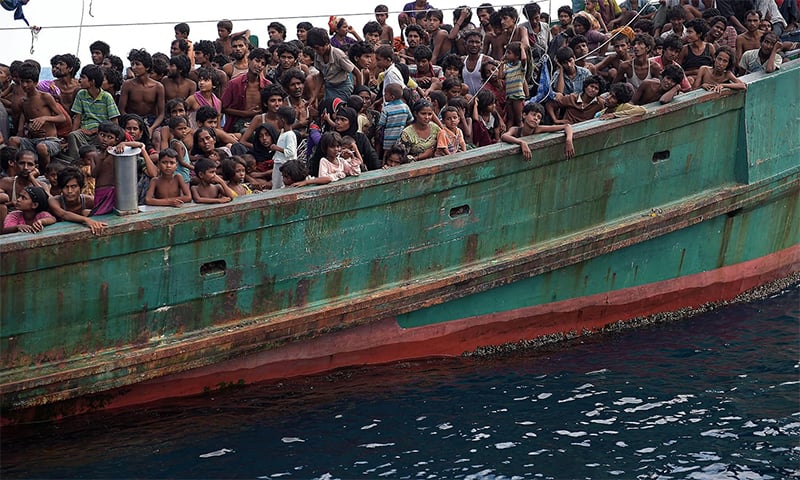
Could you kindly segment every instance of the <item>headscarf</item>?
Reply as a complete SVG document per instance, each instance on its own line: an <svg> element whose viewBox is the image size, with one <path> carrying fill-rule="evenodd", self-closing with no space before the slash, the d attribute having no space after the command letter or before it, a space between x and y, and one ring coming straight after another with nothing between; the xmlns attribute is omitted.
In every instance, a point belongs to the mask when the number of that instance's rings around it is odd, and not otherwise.
<svg viewBox="0 0 800 480"><path fill-rule="evenodd" d="M42 188L37 186L28 186L24 188L25 192L29 195L32 201L37 204L36 211L37 213L46 210L48 207L48 195L46 191Z"/></svg>
<svg viewBox="0 0 800 480"><path fill-rule="evenodd" d="M271 149L262 145L258 139L261 131L266 130L272 139L273 144L277 143L279 135L277 129L272 124L265 122L260 125L256 128L252 142L253 147L252 153L257 162L262 162L272 160L274 153Z"/></svg>
<svg viewBox="0 0 800 480"><path fill-rule="evenodd" d="M338 132L343 136L351 136L355 139L358 128L358 114L353 108L345 106L341 106L336 112L337 116L343 116L348 119L349 123L348 130L342 132Z"/></svg>

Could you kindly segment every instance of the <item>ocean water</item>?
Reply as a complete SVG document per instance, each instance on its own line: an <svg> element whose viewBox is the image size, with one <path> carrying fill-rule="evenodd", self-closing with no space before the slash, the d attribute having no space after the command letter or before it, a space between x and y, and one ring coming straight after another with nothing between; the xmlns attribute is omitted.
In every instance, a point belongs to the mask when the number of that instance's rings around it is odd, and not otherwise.
<svg viewBox="0 0 800 480"><path fill-rule="evenodd" d="M516 352L509 356L429 360L341 370L329 374L247 387L210 396L161 403L144 408L87 415L56 422L3 428L0 448L1 478L330 478L509 479L513 478L780 479L800 477L800 285L794 285L767 299L733 305L687 319L613 334L591 337L543 350Z"/></svg>

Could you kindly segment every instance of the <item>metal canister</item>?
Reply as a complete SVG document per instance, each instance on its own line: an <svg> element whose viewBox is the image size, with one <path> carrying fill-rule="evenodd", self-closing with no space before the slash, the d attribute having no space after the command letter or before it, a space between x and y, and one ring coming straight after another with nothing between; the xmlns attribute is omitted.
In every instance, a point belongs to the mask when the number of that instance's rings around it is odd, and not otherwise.
<svg viewBox="0 0 800 480"><path fill-rule="evenodd" d="M117 158L115 158L115 187L116 191L115 208L115 212L119 215L129 215L138 213L137 172L137 157L142 152L140 148L125 147L123 152L117 153L112 150L108 151Z"/></svg>

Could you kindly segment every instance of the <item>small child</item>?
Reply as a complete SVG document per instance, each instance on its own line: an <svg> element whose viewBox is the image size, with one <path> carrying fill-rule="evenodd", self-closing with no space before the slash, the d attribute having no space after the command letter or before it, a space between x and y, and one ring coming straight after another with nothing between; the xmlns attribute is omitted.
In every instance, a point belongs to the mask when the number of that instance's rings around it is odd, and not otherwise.
<svg viewBox="0 0 800 480"><path fill-rule="evenodd" d="M280 166L280 171L282 175L282 181L284 186L303 186L297 184L300 182L304 182L311 179L308 169L305 164L297 160L291 160Z"/></svg>
<svg viewBox="0 0 800 480"><path fill-rule="evenodd" d="M169 143L170 148L177 152L178 157L177 173L181 175L185 183L190 182L190 171L194 169L189 156L189 151L184 141L184 139L193 134L186 118L182 116L175 116L170 119L168 124L170 133L172 137Z"/></svg>
<svg viewBox="0 0 800 480"><path fill-rule="evenodd" d="M384 160L383 169L386 169L400 165L410 163L412 160L408 154L408 151L404 145L398 143L388 150L385 155Z"/></svg>
<svg viewBox="0 0 800 480"><path fill-rule="evenodd" d="M490 90L480 90L476 95L473 104L472 126L473 130L472 143L477 147L489 145L499 142L501 131L505 131L505 124L497 111L496 95Z"/></svg>
<svg viewBox="0 0 800 480"><path fill-rule="evenodd" d="M79 147L80 166L80 170L84 177L84 182L81 193L87 195L94 196L96 180L92 175L92 163L99 153L94 145L90 144Z"/></svg>
<svg viewBox="0 0 800 480"><path fill-rule="evenodd" d="M459 121L458 109L453 106L448 106L442 111L443 122L443 126L440 130L437 137L437 143L436 156L445 156L461 152L466 151L466 145L462 130L458 127Z"/></svg>
<svg viewBox="0 0 800 480"><path fill-rule="evenodd" d="M645 107L640 106L629 103L633 95L633 88L630 83L624 82L619 82L611 85L609 92L605 100L605 104L606 108L597 113L596 116L603 120L633 116L642 115L647 111Z"/></svg>
<svg viewBox="0 0 800 480"><path fill-rule="evenodd" d="M523 110L523 103L529 97L528 86L525 80L525 72L522 60L521 42L510 42L506 48L505 61L501 63L499 75L505 78L505 88L510 121L508 123L514 126L520 126L522 122Z"/></svg>
<svg viewBox="0 0 800 480"><path fill-rule="evenodd" d="M381 25L380 44L392 44L394 37L392 27L386 23L389 13L388 6L380 4L375 7L374 11L376 20Z"/></svg>
<svg viewBox="0 0 800 480"><path fill-rule="evenodd" d="M227 183L228 187L233 195L232 198L244 195L252 194L250 187L244 182L246 173L246 165L244 159L238 156L234 156L221 162L220 168L223 178Z"/></svg>
<svg viewBox="0 0 800 480"><path fill-rule="evenodd" d="M146 148L142 142L124 142L125 134L119 125L110 121L103 121L98 128L97 138L101 147L101 152L92 158L91 173L95 180L95 193L94 198L95 204L90 214L92 216L107 214L112 212L115 206L115 157L108 151L113 149L117 153L123 152L126 147Z"/></svg>
<svg viewBox="0 0 800 480"><path fill-rule="evenodd" d="M58 184L58 178L59 172L65 168L65 165L59 162L49 162L45 168L45 175L47 182L49 186L49 195L52 196L61 195L61 189Z"/></svg>
<svg viewBox="0 0 800 480"><path fill-rule="evenodd" d="M568 159L574 156L573 131L570 124L543 126L540 124L545 112L544 108L539 103L528 103L523 110L523 125L520 127L512 127L500 137L503 142L520 145L524 159L531 160L531 151L526 141L521 138L537 133L564 131L566 136L565 155Z"/></svg>
<svg viewBox="0 0 800 480"><path fill-rule="evenodd" d="M159 176L152 179L146 195L146 204L156 206L168 206L179 207L188 202L191 202L191 195L188 184L184 180L182 176L175 174L177 169L178 161L178 154L174 149L168 148L159 152L159 159L158 163L159 171Z"/></svg>
<svg viewBox="0 0 800 480"><path fill-rule="evenodd" d="M389 84L384 87L384 104L378 122L378 128L382 128L383 132L382 150L387 151L397 143L404 128L413 120L413 116L408 105L403 102L402 97L403 90L401 85L395 84Z"/></svg>
<svg viewBox="0 0 800 480"><path fill-rule="evenodd" d="M277 112L277 125L281 132L276 142L270 146L270 149L275 152L273 156L272 185L272 190L282 188L282 176L279 169L281 165L288 161L297 159L297 137L292 128L296 118L295 109L290 106L281 106Z"/></svg>
<svg viewBox="0 0 800 480"><path fill-rule="evenodd" d="M54 216L60 220L84 224L96 235L101 235L108 224L91 219L88 215L95 204L92 196L80 193L84 187L84 176L77 167L66 167L58 173L57 184L61 191L60 195L54 196L49 199L49 206Z"/></svg>
<svg viewBox="0 0 800 480"><path fill-rule="evenodd" d="M205 158L200 158L194 165L197 178L199 184L191 186L191 194L194 202L207 204L218 203L225 203L230 202L235 195L231 191L225 182L216 172L216 165L212 160Z"/></svg>
<svg viewBox="0 0 800 480"><path fill-rule="evenodd" d="M358 176L360 172L354 169L340 157L342 138L338 132L326 132L322 137L320 143L320 147L326 155L320 159L319 168L319 176L294 183L293 186L318 185L326 184L340 180L348 176Z"/></svg>
<svg viewBox="0 0 800 480"><path fill-rule="evenodd" d="M48 195L43 187L29 185L17 194L15 204L16 210L8 213L3 222L3 233L23 232L24 233L36 233L42 231L45 226L55 223L56 219L47 211L48 207Z"/></svg>
<svg viewBox="0 0 800 480"><path fill-rule="evenodd" d="M362 157L358 149L357 144L354 138L349 136L343 136L340 155L340 158L346 162L355 170L362 171L366 171Z"/></svg>

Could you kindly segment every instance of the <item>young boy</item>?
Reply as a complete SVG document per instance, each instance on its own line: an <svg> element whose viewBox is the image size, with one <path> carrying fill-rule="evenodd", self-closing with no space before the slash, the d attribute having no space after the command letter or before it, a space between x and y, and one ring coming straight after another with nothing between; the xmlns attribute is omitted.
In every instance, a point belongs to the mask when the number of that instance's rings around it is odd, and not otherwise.
<svg viewBox="0 0 800 480"><path fill-rule="evenodd" d="M195 164L195 171L197 176L198 184L191 186L191 195L194 202L207 204L222 203L230 202L234 196L235 196L226 183L216 172L216 165L212 160L205 158L201 158Z"/></svg>
<svg viewBox="0 0 800 480"><path fill-rule="evenodd" d="M585 80L583 86L583 91L580 93L574 93L569 95L555 94L555 99L556 103L565 109L562 119L553 119L556 124L574 124L594 118L595 114L605 107L604 100L599 97L603 84L602 78L596 75L593 75Z"/></svg>
<svg viewBox="0 0 800 480"><path fill-rule="evenodd" d="M674 65L669 65L663 70L661 79L651 79L643 81L632 98L632 103L636 105L642 105L653 102L658 101L663 104L669 103L681 89L681 81L684 77L684 73L680 66Z"/></svg>
<svg viewBox="0 0 800 480"><path fill-rule="evenodd" d="M80 159L79 168L84 177L84 184L81 191L82 194L94 197L95 189L95 178L91 175L92 164L95 158L99 153L94 145L84 145L79 150L79 155Z"/></svg>
<svg viewBox="0 0 800 480"><path fill-rule="evenodd" d="M387 151L396 144L404 128L413 120L413 116L408 105L403 102L402 97L403 90L401 86L396 84L386 85L384 92L384 104L378 122L378 127L383 129L383 135L382 150Z"/></svg>
<svg viewBox="0 0 800 480"><path fill-rule="evenodd" d="M612 84L609 89L609 93L605 100L606 108L598 113L598 117L603 120L633 116L642 115L646 112L646 108L628 103L632 99L633 89L630 84L621 82Z"/></svg>
<svg viewBox="0 0 800 480"><path fill-rule="evenodd" d="M179 207L188 202L191 202L191 195L188 184L184 182L183 177L175 174L178 163L178 154L174 149L168 148L159 152L159 159L158 163L159 171L159 176L152 179L146 195L146 204L156 206L166 206Z"/></svg>
<svg viewBox="0 0 800 480"><path fill-rule="evenodd" d="M564 130L566 137L565 154L566 158L574 157L573 133L571 125L567 124L561 125L545 126L539 125L544 115L544 109L539 103L528 103L523 110L523 125L520 127L512 127L500 137L505 142L520 145L524 160L530 160L532 156L530 148L527 143L520 137L525 137L533 134L560 131Z"/></svg>
<svg viewBox="0 0 800 480"><path fill-rule="evenodd" d="M88 217L94 205L94 200L92 196L80 193L84 187L84 176L79 169L72 167L65 167L58 175L57 184L61 191L60 195L51 197L49 201L49 207L54 216L60 220L84 224L96 235L102 234L107 224Z"/></svg>
<svg viewBox="0 0 800 480"><path fill-rule="evenodd" d="M458 126L460 120L458 109L453 106L446 106L442 112L443 126L440 130L437 136L437 146L435 156L445 156L461 152L466 151L466 144L463 132Z"/></svg>
<svg viewBox="0 0 800 480"><path fill-rule="evenodd" d="M350 78L350 72L355 79L355 85L363 85L363 78L360 70L350 61L342 50L331 46L330 39L325 31L320 28L313 28L307 32L307 45L314 49L315 54L314 66L321 74L322 81L317 81L313 92L310 97L315 105L322 103L332 102L335 97L346 101L353 92L354 85ZM322 98L321 91L324 83L324 98Z"/></svg>
<svg viewBox="0 0 800 480"><path fill-rule="evenodd" d="M91 171L95 181L95 188L94 207L91 212L91 216L107 214L112 212L115 206L115 157L107 151L112 148L120 154L126 146L138 148L146 148L142 142L125 142L125 133L115 122L105 121L98 126L98 138L101 149L100 154L93 157Z"/></svg>
<svg viewBox="0 0 800 480"><path fill-rule="evenodd" d="M386 23L389 11L387 5L380 4L375 7L374 11L376 20L381 25L380 43L391 45L394 38L392 27Z"/></svg>
<svg viewBox="0 0 800 480"><path fill-rule="evenodd" d="M17 136L9 138L9 145L36 152L38 156L39 171L44 171L50 161L51 156L57 155L62 150L58 137L56 123L63 122L67 120L57 105L55 99L48 93L41 92L37 87L39 76L39 71L36 66L25 62L18 68L18 75L25 95L22 104L22 111L17 124Z"/></svg>
<svg viewBox="0 0 800 480"><path fill-rule="evenodd" d="M275 190L283 187L280 166L291 160L296 160L298 156L297 147L297 137L291 126L295 123L295 111L293 107L289 106L281 106L277 112L277 128L281 132L276 143L273 143L269 149L275 152L273 156L272 185L272 189Z"/></svg>
<svg viewBox="0 0 800 480"><path fill-rule="evenodd" d="M81 89L77 94L71 109L74 114L73 123L73 131L67 136L68 154L76 163L79 158L79 151L80 147L97 141L98 126L103 122L117 118L120 114L112 96L101 88L104 78L101 68L95 65L87 65L81 70L80 81Z"/></svg>

